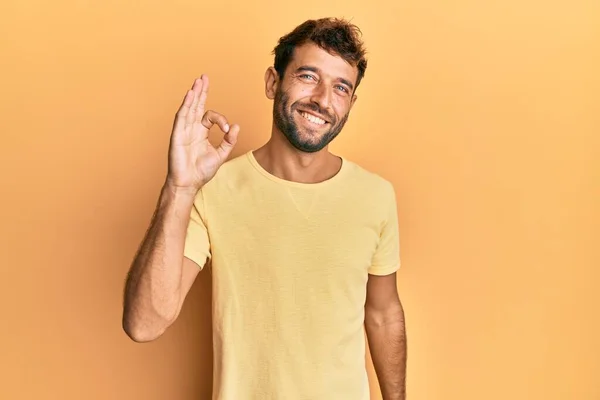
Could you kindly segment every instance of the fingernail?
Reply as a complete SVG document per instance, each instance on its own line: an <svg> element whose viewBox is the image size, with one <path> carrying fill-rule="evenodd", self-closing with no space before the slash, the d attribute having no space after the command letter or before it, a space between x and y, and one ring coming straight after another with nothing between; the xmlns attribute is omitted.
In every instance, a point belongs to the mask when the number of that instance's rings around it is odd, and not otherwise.
<svg viewBox="0 0 600 400"><path fill-rule="evenodd" d="M229 125L227 124L225 124L224 129L225 127L225 132L228 132L229 130Z"/></svg>

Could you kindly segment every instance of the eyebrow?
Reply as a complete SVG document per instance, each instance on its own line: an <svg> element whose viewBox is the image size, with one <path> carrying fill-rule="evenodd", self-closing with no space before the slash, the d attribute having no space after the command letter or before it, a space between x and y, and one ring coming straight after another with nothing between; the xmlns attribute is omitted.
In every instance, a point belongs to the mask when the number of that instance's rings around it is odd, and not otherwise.
<svg viewBox="0 0 600 400"><path fill-rule="evenodd" d="M296 69L296 72L307 71L316 73L320 74L321 72L319 68L312 66L301 66ZM337 79L342 83L349 87L349 88L351 92L354 88L354 87L352 83L346 79L338 77Z"/></svg>

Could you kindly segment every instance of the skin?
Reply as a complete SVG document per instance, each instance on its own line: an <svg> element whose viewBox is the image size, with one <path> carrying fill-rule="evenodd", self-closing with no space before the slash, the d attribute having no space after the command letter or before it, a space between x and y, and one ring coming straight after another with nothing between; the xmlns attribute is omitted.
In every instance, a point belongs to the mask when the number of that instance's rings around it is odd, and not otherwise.
<svg viewBox="0 0 600 400"><path fill-rule="evenodd" d="M175 119L169 151L169 169L152 220L128 273L124 297L123 327L128 336L136 342L147 342L159 338L177 319L185 299L200 270L194 262L184 257L183 252L187 225L195 195L202 186L212 178L220 166L226 161L237 141L239 126L229 124L226 117L211 110L205 110L209 84L207 76L201 76L187 93ZM328 151L328 145L341 132L356 101L355 86L358 70L344 60L312 44L297 47L282 79L272 66L265 71L265 95L274 102L272 130L270 140L254 152L256 160L270 173L283 179L305 183L315 183L329 179L338 173L341 167L341 158ZM405 400L406 340L403 311L396 285L396 273L385 276L369 276L365 309L365 326L372 357L384 400ZM216 124L225 134L219 147L213 147L208 140L208 130ZM307 120L303 115L303 111L327 121L321 124Z"/></svg>
<svg viewBox="0 0 600 400"><path fill-rule="evenodd" d="M378 379L383 400L406 400L406 380L407 346L404 311L398 295L396 279L396 273L385 276L379 276L369 275L367 286L367 296L365 308L365 328L373 365Z"/></svg>
<svg viewBox="0 0 600 400"><path fill-rule="evenodd" d="M341 167L341 159L328 151L328 145L341 131L357 98L353 87L358 73L357 69L338 56L332 55L315 45L309 44L296 48L293 59L287 67L282 80L273 67L268 68L265 74L265 93L268 99L274 100L272 133L270 139L265 145L254 152L255 158L267 171L283 179L306 183L313 183L329 179L337 173ZM328 121L323 126L306 120L299 112L304 111Z"/></svg>

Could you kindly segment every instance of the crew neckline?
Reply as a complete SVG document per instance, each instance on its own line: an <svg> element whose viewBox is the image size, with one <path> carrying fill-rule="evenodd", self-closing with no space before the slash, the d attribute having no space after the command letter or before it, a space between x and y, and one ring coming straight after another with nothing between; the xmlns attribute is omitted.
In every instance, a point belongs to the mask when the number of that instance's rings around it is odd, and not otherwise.
<svg viewBox="0 0 600 400"><path fill-rule="evenodd" d="M349 167L349 162L343 157L338 155L342 162L341 167L337 173L328 179L320 182L312 183L295 182L278 177L272 174L261 166L256 159L253 153L254 150L251 150L246 153L246 157L255 170L264 177L276 183L298 188L319 188L331 185L342 179Z"/></svg>

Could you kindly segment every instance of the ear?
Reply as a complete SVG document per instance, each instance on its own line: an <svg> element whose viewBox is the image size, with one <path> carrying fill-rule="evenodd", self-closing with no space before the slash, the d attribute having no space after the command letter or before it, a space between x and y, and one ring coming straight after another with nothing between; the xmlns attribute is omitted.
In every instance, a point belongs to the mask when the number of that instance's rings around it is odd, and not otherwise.
<svg viewBox="0 0 600 400"><path fill-rule="evenodd" d="M265 73L265 93L268 99L273 100L275 96L279 82L279 77L277 72L274 67L269 67Z"/></svg>
<svg viewBox="0 0 600 400"><path fill-rule="evenodd" d="M350 109L352 109L352 108L355 103L357 99L357 95L354 94L352 97L351 102Z"/></svg>

